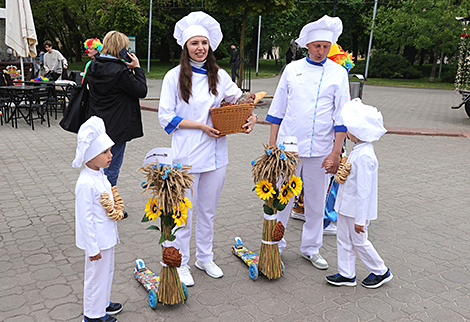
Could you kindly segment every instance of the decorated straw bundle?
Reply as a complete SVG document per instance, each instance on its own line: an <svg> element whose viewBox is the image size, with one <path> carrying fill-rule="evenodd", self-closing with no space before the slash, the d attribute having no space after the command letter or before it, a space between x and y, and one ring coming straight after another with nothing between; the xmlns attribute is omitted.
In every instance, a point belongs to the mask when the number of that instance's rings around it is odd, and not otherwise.
<svg viewBox="0 0 470 322"><path fill-rule="evenodd" d="M284 228L281 222L277 222L277 212L284 209L292 196L299 194L302 188L302 181L295 175L299 160L297 153L285 151L285 147L282 144L278 146L268 146L264 143L265 153L256 160L252 162L253 167L252 172L256 188L257 195L266 202L263 207L264 213L263 233L258 265L258 269L269 279L275 279L282 276L281 260L278 246L278 242L282 239L284 232ZM278 188L278 182L281 183Z"/></svg>
<svg viewBox="0 0 470 322"><path fill-rule="evenodd" d="M147 179L142 186L146 195L151 195L146 206L146 213L141 222L147 222L151 220L155 220L160 216L161 228L161 233L160 244L167 240L173 242L176 238L175 233L186 224L188 209L193 207L190 201L185 195L186 188L192 191L193 177L188 171L191 167L179 164L173 165L159 164L157 159L157 163L149 163L137 170L143 172ZM158 296L159 302L171 305L184 302L185 298L182 286L176 268L181 265L181 255L177 249L173 247L161 247L163 248ZM147 229L160 230L158 226L152 225Z"/></svg>

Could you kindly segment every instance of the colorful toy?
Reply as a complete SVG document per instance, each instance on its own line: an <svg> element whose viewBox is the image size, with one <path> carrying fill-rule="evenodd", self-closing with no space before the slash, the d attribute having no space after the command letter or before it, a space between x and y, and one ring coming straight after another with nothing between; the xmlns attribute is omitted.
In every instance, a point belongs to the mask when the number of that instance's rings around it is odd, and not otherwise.
<svg viewBox="0 0 470 322"><path fill-rule="evenodd" d="M35 78L34 77L33 81L49 81L49 78L43 77L44 76L39 76Z"/></svg>
<svg viewBox="0 0 470 322"><path fill-rule="evenodd" d="M136 259L136 265L134 268L134 275L137 280L142 284L149 293L148 299L149 304L152 309L156 309L158 302L158 289L160 282L160 277L151 271L146 267L145 262L141 259ZM188 299L189 294L186 285L182 284L184 295L184 302Z"/></svg>
<svg viewBox="0 0 470 322"><path fill-rule="evenodd" d="M337 63L342 66L346 69L348 73L355 65L353 61L354 58L351 53L348 53L348 51L344 51L341 47L341 46L336 43L331 46L331 47L329 52L327 56L328 58L329 59Z"/></svg>
<svg viewBox="0 0 470 322"><path fill-rule="evenodd" d="M242 259L249 268L249 275L252 280L257 280L258 276L261 271L258 270L258 265L259 255L249 250L243 245L243 240L239 237L234 237L235 243L231 247L232 253L238 257ZM284 271L284 265L281 260L281 264L282 274Z"/></svg>

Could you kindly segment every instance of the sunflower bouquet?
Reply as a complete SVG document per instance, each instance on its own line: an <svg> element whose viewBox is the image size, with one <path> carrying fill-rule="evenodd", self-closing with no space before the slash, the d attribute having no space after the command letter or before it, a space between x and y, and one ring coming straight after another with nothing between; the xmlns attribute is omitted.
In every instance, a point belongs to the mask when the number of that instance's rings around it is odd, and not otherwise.
<svg viewBox="0 0 470 322"><path fill-rule="evenodd" d="M255 184L255 190L259 198L264 200L263 210L264 214L262 241L258 264L258 269L269 279L275 279L282 276L282 266L278 247L278 243L283 237L285 228L280 221L277 221L277 212L284 210L291 198L300 194L302 187L302 180L295 175L299 160L298 153L286 151L285 146L281 144L278 146L268 146L263 143L265 150L264 154L252 162L253 167L252 172Z"/></svg>
<svg viewBox="0 0 470 322"><path fill-rule="evenodd" d="M162 244L166 241L174 241L176 238L175 233L180 229L185 227L188 209L192 208L191 201L185 195L185 191L190 188L192 192L193 176L188 172L189 166L183 166L178 163L174 165L163 164L157 162L155 163L149 163L138 169L141 172L146 176L146 181L142 183L143 193L150 196L146 204L145 211L142 222L156 221L160 218L160 228L156 225L151 225L146 229L161 231L161 237L159 243ZM184 302L185 300L183 289L176 268L181 266L181 255L177 249L173 247L167 247L163 246L160 278L160 282L158 290L158 301L164 304L175 304Z"/></svg>

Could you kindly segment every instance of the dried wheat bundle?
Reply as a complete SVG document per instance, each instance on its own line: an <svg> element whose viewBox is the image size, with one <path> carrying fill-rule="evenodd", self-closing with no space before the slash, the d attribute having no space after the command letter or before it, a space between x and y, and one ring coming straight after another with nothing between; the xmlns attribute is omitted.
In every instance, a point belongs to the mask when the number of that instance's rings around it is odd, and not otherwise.
<svg viewBox="0 0 470 322"><path fill-rule="evenodd" d="M149 163L137 170L138 171L143 172L147 179L142 193L150 194L158 198L158 207L162 207L164 209L172 209L178 206L178 203L184 198L186 189L191 189L192 194L193 176L188 171L192 166L182 165L178 164L174 166L165 164L159 164L157 159L157 163Z"/></svg>
<svg viewBox="0 0 470 322"><path fill-rule="evenodd" d="M274 184L280 179L283 178L288 181L296 172L297 167L300 160L298 154L295 152L286 151L276 145L272 146L269 146L263 142L265 153L256 159L253 164L252 171L254 182L256 183L262 180L267 180Z"/></svg>

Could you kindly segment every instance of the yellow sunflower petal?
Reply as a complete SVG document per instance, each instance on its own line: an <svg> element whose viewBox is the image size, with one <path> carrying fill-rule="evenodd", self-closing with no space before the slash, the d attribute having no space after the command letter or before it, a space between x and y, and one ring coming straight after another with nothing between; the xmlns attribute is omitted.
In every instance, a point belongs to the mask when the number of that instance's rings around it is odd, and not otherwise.
<svg viewBox="0 0 470 322"><path fill-rule="evenodd" d="M272 183L266 180L261 180L256 184L256 188L255 189L258 196L263 200L267 200L271 198L272 198L275 193L275 191L273 188Z"/></svg>
<svg viewBox="0 0 470 322"><path fill-rule="evenodd" d="M184 203L186 206L187 207L191 209L192 209L192 203L188 197L185 197L184 199Z"/></svg>
<svg viewBox="0 0 470 322"><path fill-rule="evenodd" d="M292 191L290 189L290 185L287 183L286 183L282 185L282 186L279 193L278 198L279 199L281 204L287 204L292 196L294 195Z"/></svg>
<svg viewBox="0 0 470 322"><path fill-rule="evenodd" d="M294 195L297 196L301 193L302 189L303 183L300 177L293 175L292 178L289 183L290 188Z"/></svg>
<svg viewBox="0 0 470 322"><path fill-rule="evenodd" d="M161 212L157 205L157 199L153 198L150 198L146 204L145 213L146 217L150 220L155 220L160 216Z"/></svg>

